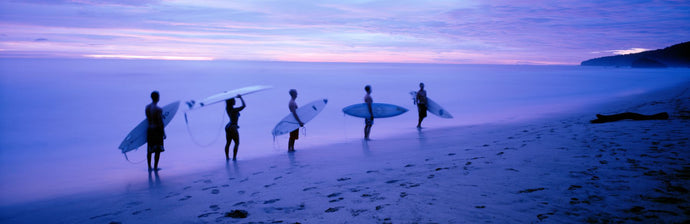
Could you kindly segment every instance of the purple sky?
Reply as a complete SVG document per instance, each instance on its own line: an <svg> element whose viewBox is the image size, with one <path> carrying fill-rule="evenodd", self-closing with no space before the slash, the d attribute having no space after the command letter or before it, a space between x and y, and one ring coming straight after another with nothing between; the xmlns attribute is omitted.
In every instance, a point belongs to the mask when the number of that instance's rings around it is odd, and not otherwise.
<svg viewBox="0 0 690 224"><path fill-rule="evenodd" d="M690 40L690 1L624 0L605 0L526 1L522 0L476 1L472 0L458 1L441 0L431 1L394 0L314 1L255 0L247 1L202 0L0 0L0 57L117 58L150 59L309 61L450 63L473 64L576 64L590 58L611 55L621 51L639 49L657 49Z"/></svg>

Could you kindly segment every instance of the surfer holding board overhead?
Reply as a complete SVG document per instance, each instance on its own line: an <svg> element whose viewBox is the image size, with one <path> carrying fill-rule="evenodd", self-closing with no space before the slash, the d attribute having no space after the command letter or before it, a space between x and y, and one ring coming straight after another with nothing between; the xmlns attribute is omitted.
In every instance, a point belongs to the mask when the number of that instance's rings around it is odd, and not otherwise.
<svg viewBox="0 0 690 224"><path fill-rule="evenodd" d="M235 98L231 98L226 100L226 112L230 120L228 124L225 127L226 137L226 141L225 150L226 160L230 160L229 155L229 147L232 141L236 142L235 143L233 151L233 156L232 160L235 161L237 154L240 141L239 140L239 134L238 130L239 128L238 121L240 114L239 112L243 110L246 106L246 104L241 95L239 94L235 97L240 99L242 106L238 107L233 107L236 103Z"/></svg>
<svg viewBox="0 0 690 224"><path fill-rule="evenodd" d="M295 119L298 123L300 127L304 127L304 124L300 119L296 112L296 111L298 107L295 101L295 100L297 96L297 92L295 89L291 89L289 92L291 99L289 102L289 109L291 113L294 117ZM299 137L299 128L296 129L290 132L290 134L288 146L288 150L289 152L293 152L295 151L294 147L295 139L296 141Z"/></svg>
<svg viewBox="0 0 690 224"><path fill-rule="evenodd" d="M163 142L166 137L164 129L163 115L163 111L160 107L156 106L160 99L160 95L158 91L153 91L151 94L152 103L146 106L145 111L146 117L148 121L147 136L147 159L149 172L150 170L157 171L160 155L160 153L164 151ZM155 154L155 160L153 170L151 164L151 158L152 154Z"/></svg>

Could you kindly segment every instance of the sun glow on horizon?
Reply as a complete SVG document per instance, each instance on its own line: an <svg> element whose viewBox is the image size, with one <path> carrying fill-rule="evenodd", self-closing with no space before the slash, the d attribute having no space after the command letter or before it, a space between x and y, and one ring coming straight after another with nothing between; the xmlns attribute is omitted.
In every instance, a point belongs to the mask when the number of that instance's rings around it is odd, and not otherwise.
<svg viewBox="0 0 690 224"><path fill-rule="evenodd" d="M629 48L631 49L619 50L613 50L607 51L614 54L619 55L633 54L642 52L651 50L652 49L640 48Z"/></svg>

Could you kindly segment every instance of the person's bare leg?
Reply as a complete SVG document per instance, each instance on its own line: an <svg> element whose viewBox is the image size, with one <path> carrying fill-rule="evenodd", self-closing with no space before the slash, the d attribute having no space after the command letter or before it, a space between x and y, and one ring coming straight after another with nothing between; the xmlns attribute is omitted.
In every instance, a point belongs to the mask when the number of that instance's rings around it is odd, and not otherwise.
<svg viewBox="0 0 690 224"><path fill-rule="evenodd" d="M160 152L155 152L155 156L154 160L155 158L154 166L154 170L158 170L158 165L160 157Z"/></svg>

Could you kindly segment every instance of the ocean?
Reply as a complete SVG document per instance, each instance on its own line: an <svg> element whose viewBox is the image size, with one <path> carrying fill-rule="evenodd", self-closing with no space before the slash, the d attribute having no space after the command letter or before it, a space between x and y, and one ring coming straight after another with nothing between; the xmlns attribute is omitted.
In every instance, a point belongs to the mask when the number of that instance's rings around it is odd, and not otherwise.
<svg viewBox="0 0 690 224"><path fill-rule="evenodd" d="M362 140L364 119L345 116L341 109L349 105L363 102L365 85L372 85L373 102L399 105L411 110L400 116L376 120L371 135L373 141L414 132L417 121L416 109L409 92L417 89L420 82L425 82L428 97L437 102L453 115L454 119L443 119L430 114L423 124L426 130L460 126L517 122L590 110L598 104L679 84L690 80L690 68L655 69L567 66L501 65L392 64L374 63L307 63L285 62L114 60L79 59L0 59L0 161L0 206L10 205L108 189L122 190L146 185L145 146L128 154L128 161L117 147L130 130L144 119L144 107L150 103L149 93L155 89L161 93L160 106L176 101L199 100L219 92L254 85L271 85L272 89L244 96L247 106L239 118L241 143L238 155L240 162L271 155L285 154L287 149L287 135L272 138L271 131L277 122L288 114L289 88L298 90L298 105L325 98L329 101L324 111L301 130L296 150L318 150L331 144ZM225 167L223 128L228 121L223 102L185 113L183 106L166 130L165 152L161 155L160 167L169 177Z"/></svg>

